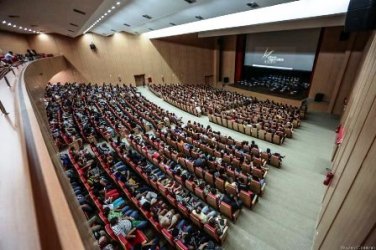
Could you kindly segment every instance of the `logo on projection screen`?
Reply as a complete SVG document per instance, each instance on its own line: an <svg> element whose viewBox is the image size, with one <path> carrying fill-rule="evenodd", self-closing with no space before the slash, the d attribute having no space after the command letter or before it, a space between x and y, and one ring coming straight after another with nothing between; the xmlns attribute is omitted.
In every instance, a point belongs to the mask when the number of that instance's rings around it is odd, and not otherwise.
<svg viewBox="0 0 376 250"><path fill-rule="evenodd" d="M263 57L262 55L262 60L263 58L265 64L274 64L284 62L284 58L273 55L274 51L275 50L270 50L270 52L268 48L265 51Z"/></svg>

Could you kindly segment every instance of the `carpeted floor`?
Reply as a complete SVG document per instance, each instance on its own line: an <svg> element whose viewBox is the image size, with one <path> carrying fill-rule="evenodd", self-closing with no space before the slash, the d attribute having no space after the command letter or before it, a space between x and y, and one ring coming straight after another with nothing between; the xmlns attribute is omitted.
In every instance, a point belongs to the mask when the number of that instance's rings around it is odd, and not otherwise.
<svg viewBox="0 0 376 250"><path fill-rule="evenodd" d="M271 167L266 179L267 184L264 195L260 198L253 211L243 208L239 218L235 223L230 223L230 227L228 237L224 245L224 249L234 249L239 250L246 249L261 250L272 249L293 249L300 250L311 249L314 235L316 222L325 188L323 184L325 169L330 167L330 161L335 139L335 130L338 120L326 114L318 113L308 113L308 119L302 122L302 126L294 132L294 138L286 140L283 146L275 145L223 127L214 123L210 123L207 116L197 117L183 111L169 104L156 96L146 88L139 86L139 91L148 99L158 105L183 117L183 121L197 121L205 125L209 125L215 130L232 137L237 140L254 140L261 149L269 148L286 156L281 169Z"/></svg>

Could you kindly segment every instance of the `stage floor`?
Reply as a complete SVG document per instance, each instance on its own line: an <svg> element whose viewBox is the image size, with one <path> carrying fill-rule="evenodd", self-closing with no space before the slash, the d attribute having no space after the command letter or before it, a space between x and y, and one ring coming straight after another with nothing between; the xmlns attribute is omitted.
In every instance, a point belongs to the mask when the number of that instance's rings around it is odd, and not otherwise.
<svg viewBox="0 0 376 250"><path fill-rule="evenodd" d="M255 92L263 94L275 96L288 99L297 100L301 101L307 98L309 93L309 90L307 90L303 92L296 95L291 95L274 92L268 90L262 87L250 87L237 84L236 83L227 85L236 88L243 89L249 91Z"/></svg>

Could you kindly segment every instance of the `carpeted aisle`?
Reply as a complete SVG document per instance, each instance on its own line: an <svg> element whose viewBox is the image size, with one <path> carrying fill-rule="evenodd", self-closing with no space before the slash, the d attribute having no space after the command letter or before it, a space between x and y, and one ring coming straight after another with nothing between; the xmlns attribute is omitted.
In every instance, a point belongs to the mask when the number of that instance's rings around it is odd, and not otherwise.
<svg viewBox="0 0 376 250"><path fill-rule="evenodd" d="M338 120L326 114L316 113L308 113L308 120L303 121L301 127L295 131L294 138L286 140L282 147L272 144L223 127L214 123L210 123L207 116L197 117L183 111L169 104L156 96L146 88L138 87L139 91L149 100L166 109L173 112L182 117L185 123L189 120L199 122L205 125L209 125L215 130L232 137L237 140L253 140L264 150L269 147L272 151L276 151L286 156L281 169L271 167L266 178L267 186L263 195L252 211L243 207L240 217L236 223L230 223L230 227L228 237L224 245L224 249L263 249L293 249L300 250L311 249L315 230L315 226L325 188L323 184L325 169L329 167L335 138L335 130Z"/></svg>

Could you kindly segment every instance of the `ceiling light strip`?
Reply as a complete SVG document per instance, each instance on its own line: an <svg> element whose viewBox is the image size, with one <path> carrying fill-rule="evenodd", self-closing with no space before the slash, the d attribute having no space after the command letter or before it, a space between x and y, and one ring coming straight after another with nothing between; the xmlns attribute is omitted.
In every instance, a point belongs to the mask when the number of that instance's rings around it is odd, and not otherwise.
<svg viewBox="0 0 376 250"><path fill-rule="evenodd" d="M9 26L9 28L12 28L22 30L28 32L36 33L40 33L41 32L33 29L29 29L25 27L19 26L15 24L12 24L12 23L5 20L3 20L2 23L4 25Z"/></svg>
<svg viewBox="0 0 376 250"><path fill-rule="evenodd" d="M100 22L103 21L103 20L106 16L112 12L112 10L113 10L121 4L120 0L119 2L118 0L115 5L111 6L109 9L104 12L102 16L101 16L84 31L83 34L85 34L93 28Z"/></svg>

